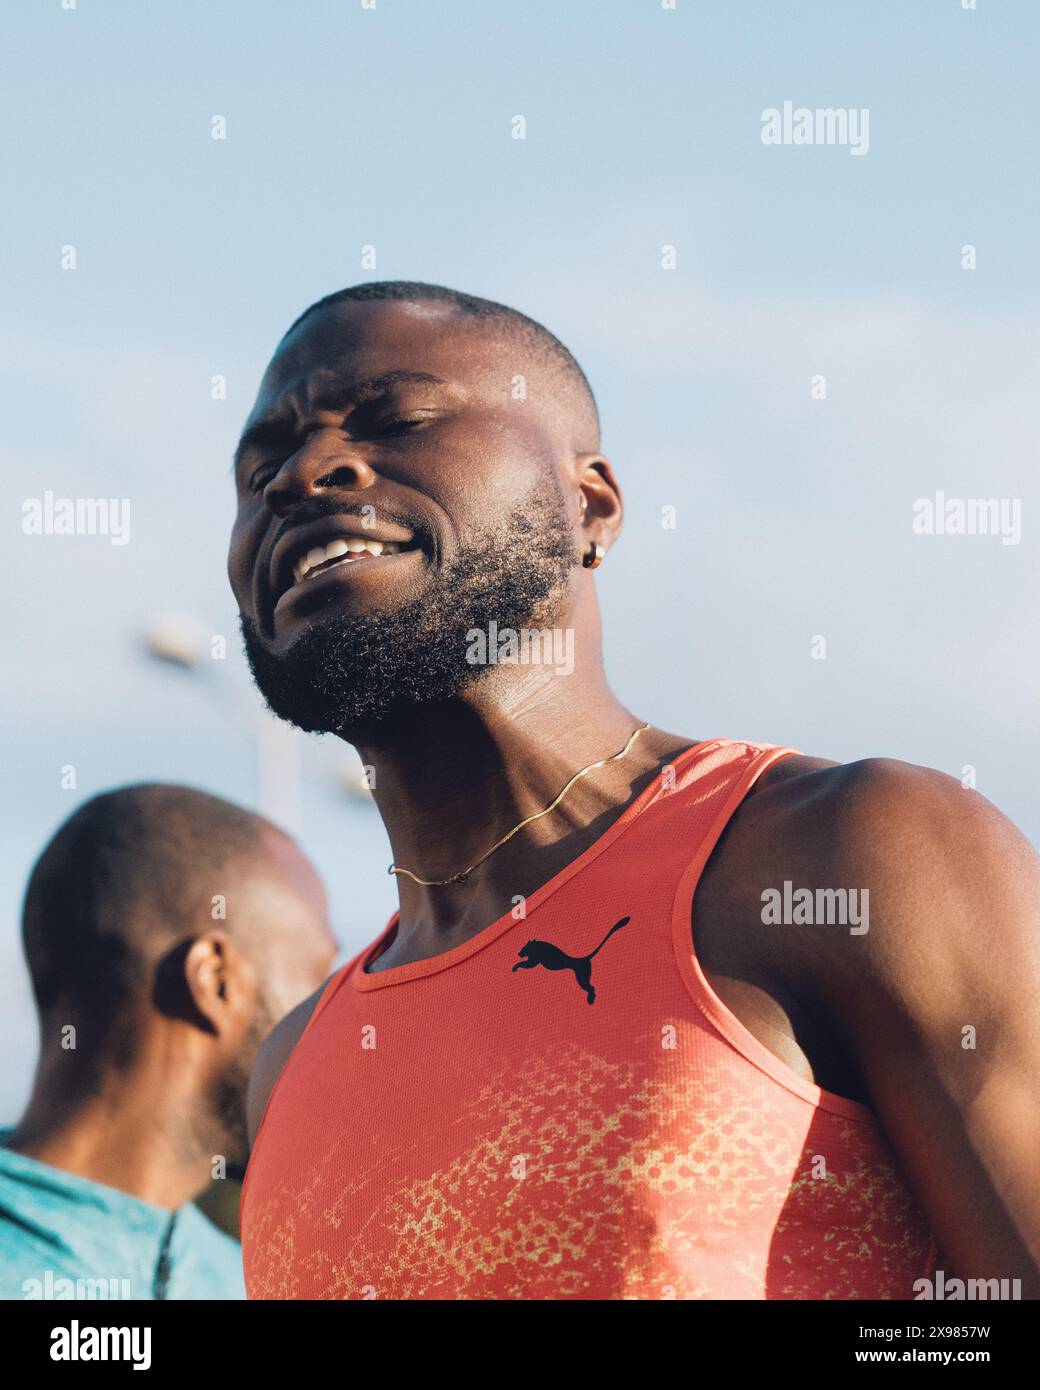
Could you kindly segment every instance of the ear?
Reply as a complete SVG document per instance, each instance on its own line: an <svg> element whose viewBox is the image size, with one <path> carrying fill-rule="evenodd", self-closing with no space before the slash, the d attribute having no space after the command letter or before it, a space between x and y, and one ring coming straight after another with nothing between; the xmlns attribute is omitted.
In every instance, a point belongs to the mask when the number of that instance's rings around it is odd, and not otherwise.
<svg viewBox="0 0 1040 1390"><path fill-rule="evenodd" d="M257 999L257 984L255 972L224 930L214 929L203 933L190 944L184 960L185 983L195 1008L215 1034L234 1033L248 1026Z"/></svg>
<svg viewBox="0 0 1040 1390"><path fill-rule="evenodd" d="M597 542L608 551L620 531L623 521L623 497L609 461L602 454L580 454L575 457L576 482L578 493L579 520L585 542Z"/></svg>

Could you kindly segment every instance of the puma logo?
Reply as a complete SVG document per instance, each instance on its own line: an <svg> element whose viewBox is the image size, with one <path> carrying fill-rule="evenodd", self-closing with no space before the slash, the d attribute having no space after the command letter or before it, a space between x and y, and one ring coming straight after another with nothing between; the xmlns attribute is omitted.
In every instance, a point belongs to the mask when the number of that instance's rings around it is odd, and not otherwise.
<svg viewBox="0 0 1040 1390"><path fill-rule="evenodd" d="M572 970L579 986L585 991L588 1003L593 1004L597 994L591 983L592 961L611 936L630 921L630 917L624 916L614 925L595 949L588 955L581 957L570 956L552 943L538 940L529 940L517 954L523 958L512 967L511 974L521 969L530 969L540 965L551 971Z"/></svg>

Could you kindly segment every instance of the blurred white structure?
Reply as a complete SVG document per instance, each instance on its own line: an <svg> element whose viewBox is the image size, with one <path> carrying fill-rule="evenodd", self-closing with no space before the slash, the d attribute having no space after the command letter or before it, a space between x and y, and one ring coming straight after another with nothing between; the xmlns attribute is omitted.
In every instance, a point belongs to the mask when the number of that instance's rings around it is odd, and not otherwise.
<svg viewBox="0 0 1040 1390"><path fill-rule="evenodd" d="M145 634L145 641L149 655L187 669L196 669L200 664L207 640L206 634L201 624L189 615L178 613L166 613L156 617L149 625Z"/></svg>
<svg viewBox="0 0 1040 1390"><path fill-rule="evenodd" d="M257 777L256 806L258 811L292 834L302 833L301 732L277 719L251 696L245 698L236 686L215 681L209 684L209 690L216 691L224 712L235 719L236 726L254 729ZM149 656L201 677L207 671L202 659L209 649L209 636L203 624L189 614L164 612L146 625L144 641Z"/></svg>

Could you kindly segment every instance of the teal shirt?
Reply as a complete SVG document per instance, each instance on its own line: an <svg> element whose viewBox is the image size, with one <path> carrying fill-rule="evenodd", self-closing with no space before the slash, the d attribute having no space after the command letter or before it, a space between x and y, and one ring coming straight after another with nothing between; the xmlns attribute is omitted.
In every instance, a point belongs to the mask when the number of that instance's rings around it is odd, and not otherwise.
<svg viewBox="0 0 1040 1390"><path fill-rule="evenodd" d="M0 1299L76 1299L93 1298L195 1300L245 1299L240 1244L217 1229L192 1202L172 1211L0 1147ZM0 1133L1 1146L9 1130Z"/></svg>

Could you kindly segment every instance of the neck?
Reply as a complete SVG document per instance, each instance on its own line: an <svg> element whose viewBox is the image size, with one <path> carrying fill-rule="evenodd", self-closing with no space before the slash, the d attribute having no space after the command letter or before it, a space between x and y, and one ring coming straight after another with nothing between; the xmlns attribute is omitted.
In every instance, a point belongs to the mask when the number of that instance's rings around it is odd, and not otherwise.
<svg viewBox="0 0 1040 1390"><path fill-rule="evenodd" d="M124 1070L105 1072L97 1085L91 1079L70 1076L69 1053L41 1058L29 1106L6 1143L6 1147L75 1175L122 1190L143 1201L173 1210L200 1193L210 1179L211 1154L193 1131L188 1097L184 1093L184 1065L171 1049L164 1058L143 1058Z"/></svg>
<svg viewBox="0 0 1040 1390"><path fill-rule="evenodd" d="M559 677L544 668L502 668L463 695L433 710L421 706L406 720L357 745L364 764L374 770L374 794L389 835L395 865L426 879L445 879L465 870L525 818L544 809L581 767L619 752L642 721L614 698L597 663L594 674ZM379 959L381 968L432 955L461 943L512 908L518 895L528 896L592 843L661 767L661 763L688 743L656 730L645 730L623 758L591 772L571 788L556 809L522 829L484 861L465 884L425 886L399 874L400 924L393 942Z"/></svg>

